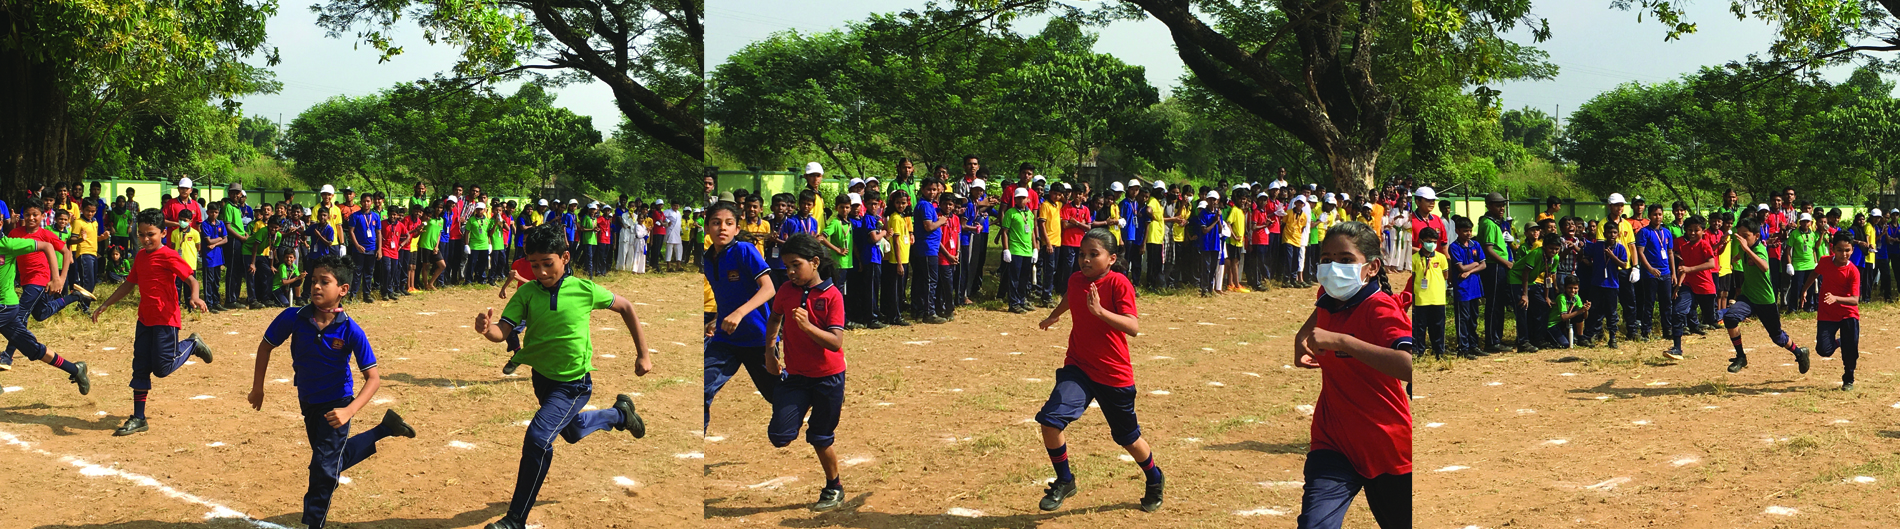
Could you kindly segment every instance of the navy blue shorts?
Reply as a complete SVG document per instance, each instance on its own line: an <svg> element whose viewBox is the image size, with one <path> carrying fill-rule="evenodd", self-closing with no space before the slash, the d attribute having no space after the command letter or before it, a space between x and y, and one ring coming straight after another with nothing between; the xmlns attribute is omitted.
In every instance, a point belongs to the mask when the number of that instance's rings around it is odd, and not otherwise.
<svg viewBox="0 0 1900 529"><path fill-rule="evenodd" d="M1727 328L1734 328L1741 322L1752 316L1762 320L1765 325L1771 325L1778 330L1779 327L1779 315L1778 308L1773 304L1768 304L1766 312L1758 314L1755 304L1743 299L1732 299L1729 307L1723 311L1723 321Z"/></svg>
<svg viewBox="0 0 1900 529"><path fill-rule="evenodd" d="M801 422L805 424L807 441L816 448L830 447L835 441L834 434L840 419L844 396L845 372L817 378L790 374L775 386L772 400L773 414L768 427L768 438L775 447L785 447L797 438Z"/></svg>
<svg viewBox="0 0 1900 529"><path fill-rule="evenodd" d="M1140 439L1141 433L1134 407L1136 386L1115 387L1094 383L1078 366L1066 366L1056 371L1056 384L1048 400L1036 416L1036 421L1042 425L1062 430L1085 413L1091 401L1098 402L1103 415L1110 427L1112 437L1118 445L1129 445Z"/></svg>

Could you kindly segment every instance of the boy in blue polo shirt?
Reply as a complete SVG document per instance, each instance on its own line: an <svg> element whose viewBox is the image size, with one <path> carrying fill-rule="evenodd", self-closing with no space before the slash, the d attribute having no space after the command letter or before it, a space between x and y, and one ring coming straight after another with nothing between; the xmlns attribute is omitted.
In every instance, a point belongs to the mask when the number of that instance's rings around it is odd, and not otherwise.
<svg viewBox="0 0 1900 529"><path fill-rule="evenodd" d="M569 275L569 249L561 226L543 226L524 232L526 257L535 274L535 281L523 285L512 296L498 321L492 308L476 317L474 330L492 342L507 342L512 362L533 368L532 383L540 405L527 430L515 489L506 516L488 525L487 529L523 529L552 460L552 443L556 434L572 445L592 432L612 429L627 430L636 438L645 437L645 426L629 395L620 394L612 408L581 412L592 394L591 363L594 353L590 329L591 311L606 309L618 313L632 336L638 352L634 374L644 377L653 367L633 303L586 279Z"/></svg>
<svg viewBox="0 0 1900 529"><path fill-rule="evenodd" d="M203 288L207 301L209 312L218 313L223 308L218 302L221 298L218 290L221 283L221 274L223 270L225 253L220 247L227 244L229 234L227 225L221 217L208 215L208 219L201 225L205 250L202 254L205 265L203 272L204 279Z"/></svg>
<svg viewBox="0 0 1900 529"><path fill-rule="evenodd" d="M771 301L775 291L770 274L773 270L753 243L735 240L740 231L738 206L733 202L723 201L712 206L707 213L706 229L712 244L701 261L703 274L713 292L716 308L713 320L706 325L704 348L705 405L702 432L709 426L711 401L743 365L761 395L769 404L779 378L766 370L764 357L767 347L765 329Z"/></svg>
<svg viewBox="0 0 1900 529"><path fill-rule="evenodd" d="M257 349L253 385L247 400L254 410L260 410L264 400L264 383L272 351L289 340L296 387L308 441L312 450L311 469L301 522L313 529L322 529L341 473L376 453L376 443L387 436L416 437L416 432L392 409L386 411L379 426L351 437L350 421L376 394L381 384L375 355L363 329L341 309L341 300L349 295L354 269L349 261L339 256L326 256L313 260L310 305L283 310L267 328ZM352 357L364 375L363 392L353 394L353 379L349 367Z"/></svg>
<svg viewBox="0 0 1900 529"><path fill-rule="evenodd" d="M1449 246L1448 253L1453 262L1450 284L1454 287L1451 299L1456 319L1455 341L1459 355L1467 359L1491 355L1485 349L1477 331L1478 305L1484 294L1480 273L1487 267L1484 249L1473 237L1474 229L1472 221L1461 216L1453 218L1457 239Z"/></svg>

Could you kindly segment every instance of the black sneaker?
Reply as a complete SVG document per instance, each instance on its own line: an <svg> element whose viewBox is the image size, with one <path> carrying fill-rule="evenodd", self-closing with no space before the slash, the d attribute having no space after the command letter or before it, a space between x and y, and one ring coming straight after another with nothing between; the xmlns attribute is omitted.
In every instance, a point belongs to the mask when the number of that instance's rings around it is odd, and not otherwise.
<svg viewBox="0 0 1900 529"><path fill-rule="evenodd" d="M1733 373L1737 373L1747 366L1747 360L1745 356L1737 356L1732 358L1729 366L1728 367L1728 372Z"/></svg>
<svg viewBox="0 0 1900 529"><path fill-rule="evenodd" d="M86 362L72 362L77 372L69 376L69 380L78 385L79 392L82 396L89 394L91 386L89 378L88 368Z"/></svg>
<svg viewBox="0 0 1900 529"><path fill-rule="evenodd" d="M925 317L922 321L922 323L933 325L937 325L947 323L948 320L939 316L934 315Z"/></svg>
<svg viewBox="0 0 1900 529"><path fill-rule="evenodd" d="M9 371L13 368L11 355L0 355L0 372L4 372Z"/></svg>
<svg viewBox="0 0 1900 529"><path fill-rule="evenodd" d="M843 498L843 489L827 488L822 489L819 498L809 509L815 512L824 512L836 509L841 505Z"/></svg>
<svg viewBox="0 0 1900 529"><path fill-rule="evenodd" d="M1608 337L1606 347L1610 349L1619 349L1618 341L1615 335L1612 334Z"/></svg>
<svg viewBox="0 0 1900 529"><path fill-rule="evenodd" d="M1805 374L1809 371L1810 365L1810 350L1804 347L1796 347L1794 354L1797 363L1798 369L1801 374Z"/></svg>
<svg viewBox="0 0 1900 529"><path fill-rule="evenodd" d="M884 323L879 321L873 320L865 325L865 328L874 330L879 329L883 329L888 327L888 325Z"/></svg>
<svg viewBox="0 0 1900 529"><path fill-rule="evenodd" d="M1854 383L1850 382L1844 382L1840 389L1845 392L1854 390Z"/></svg>
<svg viewBox="0 0 1900 529"><path fill-rule="evenodd" d="M501 372L505 375L514 375L517 369L522 364L510 361L504 364Z"/></svg>
<svg viewBox="0 0 1900 529"><path fill-rule="evenodd" d="M862 324L855 322L847 322L845 326L845 330L859 330L865 328Z"/></svg>
<svg viewBox="0 0 1900 529"><path fill-rule="evenodd" d="M186 339L194 343L191 351L191 355L199 358L207 364L212 363L213 359L212 351L205 342L201 339L197 333L194 333Z"/></svg>
<svg viewBox="0 0 1900 529"><path fill-rule="evenodd" d="M1500 354L1509 352L1509 348L1501 344L1492 344L1482 351L1485 353L1490 354Z"/></svg>
<svg viewBox="0 0 1900 529"><path fill-rule="evenodd" d="M620 393L617 397L613 408L620 411L625 419L625 424L618 428L631 432L636 439L643 438L646 433L644 421L636 412L630 395Z"/></svg>
<svg viewBox="0 0 1900 529"><path fill-rule="evenodd" d="M412 438L416 438L416 432L414 428L407 424L399 414L391 408L386 412L379 426L383 428L388 435Z"/></svg>
<svg viewBox="0 0 1900 529"><path fill-rule="evenodd" d="M1145 512L1155 512L1160 508L1163 502L1164 481L1152 481L1147 483L1146 488L1146 492L1140 502L1140 508Z"/></svg>
<svg viewBox="0 0 1900 529"><path fill-rule="evenodd" d="M149 426L147 420L141 417L130 417L121 426L114 431L113 436L126 436L141 432L149 431Z"/></svg>
<svg viewBox="0 0 1900 529"><path fill-rule="evenodd" d="M263 303L256 301L251 301L245 306L251 310L261 310L265 308L265 306Z"/></svg>
<svg viewBox="0 0 1900 529"><path fill-rule="evenodd" d="M504 516L503 518L487 525L485 529L525 529L525 523L508 516Z"/></svg>
<svg viewBox="0 0 1900 529"><path fill-rule="evenodd" d="M911 326L911 323L905 319L901 318L897 318L888 322L888 325L892 326L905 327Z"/></svg>
<svg viewBox="0 0 1900 529"><path fill-rule="evenodd" d="M1055 481L1050 484L1039 504L1039 508L1044 511L1054 511L1059 509L1064 501L1077 493L1078 489L1075 482L1071 481Z"/></svg>

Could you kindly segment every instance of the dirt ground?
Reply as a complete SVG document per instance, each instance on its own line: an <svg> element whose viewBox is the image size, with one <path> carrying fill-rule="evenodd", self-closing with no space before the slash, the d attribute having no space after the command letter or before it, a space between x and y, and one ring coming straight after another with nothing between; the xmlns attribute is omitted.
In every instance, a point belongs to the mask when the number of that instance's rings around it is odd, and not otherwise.
<svg viewBox="0 0 1900 529"><path fill-rule="evenodd" d="M0 493L0 527L298 527L309 459L286 347L273 353L264 410L252 411L247 404L256 345L276 309L185 317L184 333L200 333L216 352L213 364L189 364L168 378L156 380L148 410L153 430L125 438L110 435L131 411L128 381L134 312L128 303L95 325L73 312L31 327L54 351L91 365L93 394L81 397L60 371L16 357L14 370L0 374L0 467L7 471ZM513 377L500 375L506 352L470 330L476 311L505 305L492 288L467 288L412 296L394 303L350 304L350 313L372 336L385 385L352 425L359 432L378 424L385 409L395 409L420 432L416 439L390 438L378 444L379 453L345 473L331 512L332 527L389 528L479 527L503 515L514 484L525 422L536 408L527 367ZM577 444L558 443L551 471L529 523L548 528L687 526L700 524L700 441L693 422L701 362L697 336L699 290L689 274L635 276L617 273L601 282L636 303L657 368L644 378L633 375L634 346L617 314L596 312L593 408L610 406L616 393L633 393L650 432L640 441L620 431L598 432Z"/></svg>
<svg viewBox="0 0 1900 529"><path fill-rule="evenodd" d="M1310 413L1321 383L1317 372L1291 368L1291 335L1309 312L1311 291L1282 290L1267 294L1142 296L1142 335L1130 340L1139 396L1136 407L1144 433L1167 477L1166 504L1155 514L1138 510L1144 484L1139 469L1111 439L1100 413L1092 412L1068 428L1070 454L1081 492L1056 513L1037 509L1045 481L1053 476L1033 418L1049 394L1067 342L1068 319L1045 333L1035 327L1047 311L1024 314L965 308L952 323L847 333L847 400L837 438L847 502L839 511L819 514L807 510L823 485L823 473L804 438L783 449L773 449L764 433L771 411L742 374L715 401L707 454L706 513L711 527L1180 527L1291 526L1299 510L1302 469L1309 441ZM1374 527L1370 512L1356 504L1346 526Z"/></svg>
<svg viewBox="0 0 1900 529"><path fill-rule="evenodd" d="M1729 375L1725 367L1734 350L1722 330L1685 338L1686 359L1673 363L1661 355L1668 341L1626 344L1620 349L1575 349L1416 365L1415 411L1416 519L1420 527L1849 527L1900 527L1900 339L1900 310L1881 304L1863 308L1862 350L1854 393L1839 391L1842 361L1815 356L1810 373L1799 375L1791 354L1774 346L1758 323L1744 322L1742 335L1751 363L1743 372ZM1783 325L1798 344L1813 347L1816 327L1812 315L1796 315Z"/></svg>

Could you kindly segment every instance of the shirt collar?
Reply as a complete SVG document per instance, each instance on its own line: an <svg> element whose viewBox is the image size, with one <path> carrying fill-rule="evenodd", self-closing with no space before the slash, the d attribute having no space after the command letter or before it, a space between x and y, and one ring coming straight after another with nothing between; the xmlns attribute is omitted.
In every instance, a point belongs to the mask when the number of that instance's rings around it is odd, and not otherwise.
<svg viewBox="0 0 1900 529"><path fill-rule="evenodd" d="M1331 313L1336 313L1353 309L1374 294L1380 291L1380 285L1375 282L1368 282L1361 290L1348 300L1342 301L1329 295L1324 295L1316 304L1319 308L1324 309Z"/></svg>
<svg viewBox="0 0 1900 529"><path fill-rule="evenodd" d="M347 312L339 312L328 326L320 328L319 331L328 331L336 328L344 323L352 321ZM314 327L314 318L317 314L315 306L306 304L298 312L298 316L301 320L311 322Z"/></svg>

